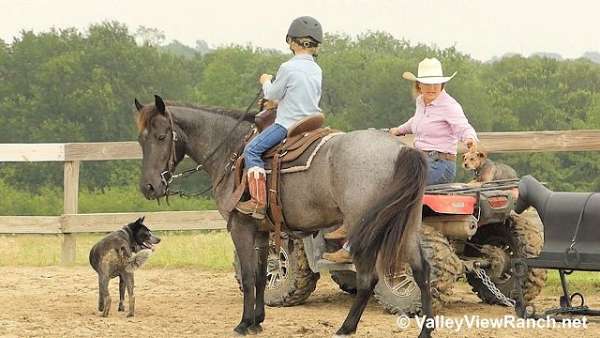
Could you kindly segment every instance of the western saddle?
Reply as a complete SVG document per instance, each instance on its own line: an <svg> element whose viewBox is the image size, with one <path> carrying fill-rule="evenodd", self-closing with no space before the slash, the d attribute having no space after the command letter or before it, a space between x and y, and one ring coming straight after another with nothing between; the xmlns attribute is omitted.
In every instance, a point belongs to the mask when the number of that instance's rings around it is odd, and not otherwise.
<svg viewBox="0 0 600 338"><path fill-rule="evenodd" d="M279 144L267 151L263 156L264 161L271 164L270 178L267 178L267 216L260 226L261 231L274 231L276 245L279 247L281 243L281 235L282 227L285 228L285 222L279 193L281 170L282 164L297 160L300 156L316 142L335 130L322 126L325 120L323 113L316 113L301 120L288 129L287 137ZM228 210L232 210L247 189L247 178L243 172L244 166L242 155L235 160L235 187ZM256 128L249 134L244 143L244 147L257 135L275 121L275 109L263 111L255 116L255 122Z"/></svg>

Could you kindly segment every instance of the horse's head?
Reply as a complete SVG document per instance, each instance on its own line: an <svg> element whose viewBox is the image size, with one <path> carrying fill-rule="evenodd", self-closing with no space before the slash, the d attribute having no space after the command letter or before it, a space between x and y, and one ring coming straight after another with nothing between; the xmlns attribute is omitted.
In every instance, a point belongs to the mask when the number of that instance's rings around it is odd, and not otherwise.
<svg viewBox="0 0 600 338"><path fill-rule="evenodd" d="M176 165L185 156L181 150L178 153L178 143L181 139L181 130L174 124L172 115L166 108L164 101L160 96L155 95L155 105L143 105L135 98L135 105L138 111L137 124L139 133L138 141L142 149L143 156L140 186L141 191L147 199L157 199L167 194L168 190L168 185Z"/></svg>

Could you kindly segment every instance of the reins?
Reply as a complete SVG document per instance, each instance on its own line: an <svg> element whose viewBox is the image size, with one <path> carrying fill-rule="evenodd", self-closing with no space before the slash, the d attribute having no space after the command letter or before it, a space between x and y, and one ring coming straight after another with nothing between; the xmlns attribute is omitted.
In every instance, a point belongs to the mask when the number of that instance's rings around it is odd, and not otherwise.
<svg viewBox="0 0 600 338"><path fill-rule="evenodd" d="M262 93L262 87L248 106L243 114L241 114L236 123L229 131L222 140L196 167L185 170L177 174L173 174L176 158L176 142L179 141L177 134L174 129L174 124L172 114L168 109L164 109L167 114L172 132L170 151L169 158L167 165L167 169L160 174L162 183L165 184L166 190L166 200L168 205L168 196L173 195L178 195L181 197L185 197L200 196L214 188L211 186L198 193L187 193L183 191L169 191L169 184L173 182L174 179L186 176L199 171L206 166L207 163L227 141L234 132L244 120L252 107L258 100ZM227 175L228 167L227 165L224 172L217 181L213 187L217 187ZM235 153L231 156L233 162L237 158L239 154Z"/></svg>

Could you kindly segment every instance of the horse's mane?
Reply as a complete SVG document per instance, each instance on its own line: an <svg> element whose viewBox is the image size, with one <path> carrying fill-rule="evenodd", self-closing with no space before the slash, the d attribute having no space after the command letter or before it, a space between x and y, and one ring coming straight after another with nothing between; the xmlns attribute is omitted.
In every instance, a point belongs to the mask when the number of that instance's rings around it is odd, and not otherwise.
<svg viewBox="0 0 600 338"><path fill-rule="evenodd" d="M187 108L205 111L210 113L229 117L237 120L243 117L243 120L249 122L254 122L254 118L256 114L252 112L246 113L243 111L235 109L216 106L200 105L166 100L165 104L167 108L172 107L178 107ZM152 117L157 113L154 104L147 104L138 113L136 120L137 127L139 132L143 131L148 125Z"/></svg>

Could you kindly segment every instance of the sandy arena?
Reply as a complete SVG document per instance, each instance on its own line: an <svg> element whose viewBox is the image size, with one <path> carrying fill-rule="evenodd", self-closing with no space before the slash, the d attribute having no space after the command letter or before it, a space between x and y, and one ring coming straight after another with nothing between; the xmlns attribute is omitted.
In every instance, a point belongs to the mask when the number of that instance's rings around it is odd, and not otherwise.
<svg viewBox="0 0 600 338"><path fill-rule="evenodd" d="M179 269L146 269L136 272L136 317L126 318L125 313L116 311L118 300L118 279L113 279L110 287L113 304L109 318L102 318L97 311L97 281L95 273L89 268L83 267L70 268L54 267L33 268L13 267L1 267L0 272L0 337L222 337L233 336L233 327L239 322L242 308L242 298L232 274ZM267 317L261 337L330 337L340 325L347 314L352 298L338 289L328 276L322 276L316 291L304 305L291 308L267 308ZM494 329L464 329L458 332L448 329L439 329L434 332L434 337L545 337L600 337L600 322L589 322L587 328L569 329L516 329L512 328ZM416 337L418 333L414 319L408 329L400 330L396 323L396 316L385 313L382 308L372 299L362 318L356 337ZM477 315L488 318L499 318L513 313L509 308L484 305L462 283L453 296L453 302L444 308L440 315L456 318L466 315ZM537 306L556 305L556 297L539 296ZM587 300L592 306L600 307L600 296L593 295Z"/></svg>

